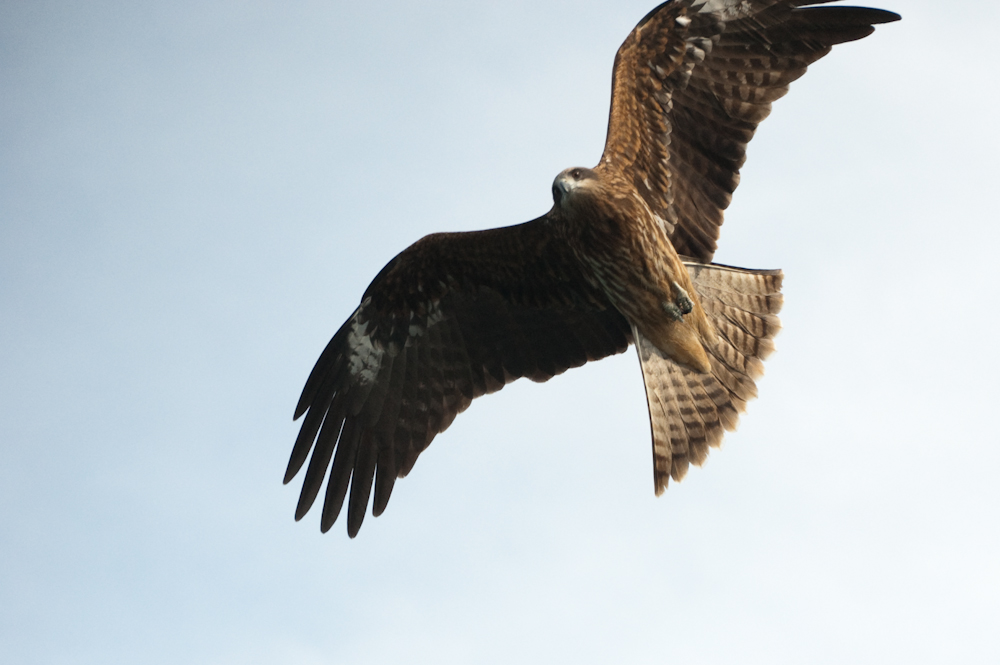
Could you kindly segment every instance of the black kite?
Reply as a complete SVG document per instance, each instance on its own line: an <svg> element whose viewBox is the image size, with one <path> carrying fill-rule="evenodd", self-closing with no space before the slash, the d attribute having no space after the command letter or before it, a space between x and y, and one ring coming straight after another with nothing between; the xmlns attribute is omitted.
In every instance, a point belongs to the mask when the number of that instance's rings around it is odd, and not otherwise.
<svg viewBox="0 0 1000 665"><path fill-rule="evenodd" d="M420 453L476 398L521 377L542 382L570 368L637 346L644 377L652 430L655 492L660 495L671 477L680 481L690 463L701 464L756 394L755 383L779 326L782 272L746 270L711 264L726 207L737 185L747 143L787 86L836 44L859 39L899 16L882 10L850 7L813 7L827 0L672 0L651 11L627 37L615 57L610 118L605 150L597 167L566 169L553 182L553 209L531 222L495 230L428 235L399 254L373 279L356 310L328 343L309 377L294 414L305 417L283 480L290 482L312 452L295 515L299 520L312 506L330 469L320 527L326 532L337 519L350 486L347 525L351 538L358 533L375 483L374 516L384 511L396 478L408 475Z"/></svg>

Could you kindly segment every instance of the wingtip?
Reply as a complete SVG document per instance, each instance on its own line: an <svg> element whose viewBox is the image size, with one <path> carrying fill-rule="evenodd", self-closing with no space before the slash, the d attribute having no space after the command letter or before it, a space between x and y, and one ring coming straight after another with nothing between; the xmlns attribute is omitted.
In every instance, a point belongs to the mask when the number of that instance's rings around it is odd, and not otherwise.
<svg viewBox="0 0 1000 665"><path fill-rule="evenodd" d="M299 399L296 404L293 414L293 421L298 420L309 408L311 404L312 394L313 391L310 390L310 384L312 380L312 375L304 387Z"/></svg>
<svg viewBox="0 0 1000 665"><path fill-rule="evenodd" d="M297 474L301 469L304 463L304 459L301 461L297 460L295 455L293 454L290 459L285 472L282 483L283 485L287 485Z"/></svg>
<svg viewBox="0 0 1000 665"><path fill-rule="evenodd" d="M901 15L897 13L886 10L878 10L882 12L883 19L879 20L873 22L879 24L884 24L899 21L903 18Z"/></svg>
<svg viewBox="0 0 1000 665"><path fill-rule="evenodd" d="M350 538L355 538L359 531L364 521L366 515L368 504L368 498L367 494L363 503L360 503L356 497L352 496L348 507L347 520L347 530ZM353 489L353 480L352 482L352 491ZM360 504L360 511L358 507Z"/></svg>
<svg viewBox="0 0 1000 665"><path fill-rule="evenodd" d="M321 533L327 533L332 527L336 521L339 515L339 510L335 513L334 513L327 509L327 505L325 503L321 518Z"/></svg>
<svg viewBox="0 0 1000 665"><path fill-rule="evenodd" d="M295 477L303 465L300 463L295 465L295 456L293 455L289 460L283 477L282 484L286 485Z"/></svg>

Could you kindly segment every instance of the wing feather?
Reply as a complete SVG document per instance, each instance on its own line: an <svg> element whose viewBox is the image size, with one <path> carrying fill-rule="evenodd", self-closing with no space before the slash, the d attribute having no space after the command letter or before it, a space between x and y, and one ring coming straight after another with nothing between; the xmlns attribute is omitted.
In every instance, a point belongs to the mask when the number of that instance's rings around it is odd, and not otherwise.
<svg viewBox="0 0 1000 665"><path fill-rule="evenodd" d="M373 438L371 430L364 430L361 434L356 459L351 477L348 505L347 525L348 533L352 538L356 536L362 524L370 498L378 454L378 448Z"/></svg>
<svg viewBox="0 0 1000 665"><path fill-rule="evenodd" d="M570 250L551 236L544 217L526 224L483 232L429 235L400 254L383 269L367 290L358 309L330 341L310 375L295 412L305 417L286 472L286 483L299 471L312 450L296 513L298 520L312 507L329 469L321 529L330 529L347 501L347 531L353 538L361 527L374 485L373 515L384 511L397 478L408 474L420 454L475 398L523 377L542 382L572 367L625 350L631 341L630 326L608 300L585 281Z"/></svg>
<svg viewBox="0 0 1000 665"><path fill-rule="evenodd" d="M394 448L379 439L379 451L376 469L375 494L372 513L376 518L385 510L397 477L397 467L395 461Z"/></svg>
<svg viewBox="0 0 1000 665"><path fill-rule="evenodd" d="M329 530L335 522L341 511L345 500L351 476L351 471L355 465L358 441L362 429L357 419L351 418L342 421L344 427L340 432L333 464L330 473L321 518L321 529L324 533ZM301 500L296 515L297 519L301 519L311 505L306 505L303 510ZM322 476L316 486L322 485Z"/></svg>
<svg viewBox="0 0 1000 665"><path fill-rule="evenodd" d="M613 170L633 183L655 214L661 218L677 252L707 262L712 260L725 210L738 183L747 147L759 123L769 115L772 103L787 93L789 84L805 73L807 66L827 54L834 45L862 38L874 31L873 25L898 20L898 14L875 9L848 7L810 7L824 1L780 0L686 0L661 4L642 20L621 46L615 60L608 137L598 169Z"/></svg>
<svg viewBox="0 0 1000 665"><path fill-rule="evenodd" d="M296 515L300 516L305 514L318 496L327 467L333 454L346 410L347 398L347 390L338 394L333 402L317 438L303 484L297 508Z"/></svg>

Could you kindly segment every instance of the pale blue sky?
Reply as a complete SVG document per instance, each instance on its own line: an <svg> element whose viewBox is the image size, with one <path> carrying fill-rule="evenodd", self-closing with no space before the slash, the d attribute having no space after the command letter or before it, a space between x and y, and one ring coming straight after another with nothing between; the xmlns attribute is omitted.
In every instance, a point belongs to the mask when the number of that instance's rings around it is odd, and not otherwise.
<svg viewBox="0 0 1000 665"><path fill-rule="evenodd" d="M1000 6L989 2L896 0L905 20L836 50L794 85L756 136L722 235L718 262L786 271L784 330L740 430L661 499L654 498L645 399L634 350L539 384L519 382L472 405L397 485L387 511L349 541L343 523L321 536L318 514L292 521L299 485L280 482L297 428L289 417L315 358L382 264L430 231L480 229L525 221L549 209L551 179L566 166L595 164L603 147L613 52L654 1L390 2L375 8L347 2L82 3L0 0L0 661L15 663L782 663L993 662L1000 658L996 629L1000 622L1000 441L995 428L999 275L991 253L998 244L995 34Z"/></svg>

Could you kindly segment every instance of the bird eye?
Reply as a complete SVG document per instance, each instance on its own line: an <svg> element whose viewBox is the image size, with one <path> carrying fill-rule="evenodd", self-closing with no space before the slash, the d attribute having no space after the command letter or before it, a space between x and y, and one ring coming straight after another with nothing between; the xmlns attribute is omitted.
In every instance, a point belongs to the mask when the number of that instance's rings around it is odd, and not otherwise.
<svg viewBox="0 0 1000 665"><path fill-rule="evenodd" d="M578 180L580 179L582 174L580 169L573 169L570 174L573 178L574 180Z"/></svg>

